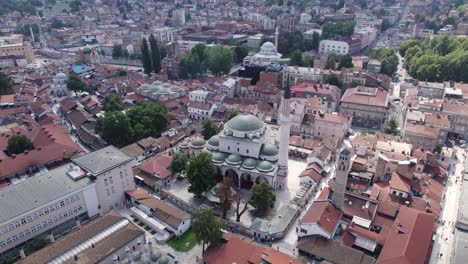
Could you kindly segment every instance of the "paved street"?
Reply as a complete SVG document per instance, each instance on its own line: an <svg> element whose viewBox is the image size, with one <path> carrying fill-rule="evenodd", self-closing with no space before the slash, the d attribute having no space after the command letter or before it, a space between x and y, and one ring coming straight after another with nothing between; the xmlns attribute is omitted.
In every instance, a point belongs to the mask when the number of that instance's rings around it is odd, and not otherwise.
<svg viewBox="0 0 468 264"><path fill-rule="evenodd" d="M437 236L433 248L430 263L433 264L451 263L451 259L453 254L454 238L454 226L457 219L457 215L459 204L460 195L461 193L462 173L464 165L463 149L456 147L455 146L457 158L455 167L451 169L446 186L445 198L440 218L440 222L445 224L440 224L436 234Z"/></svg>

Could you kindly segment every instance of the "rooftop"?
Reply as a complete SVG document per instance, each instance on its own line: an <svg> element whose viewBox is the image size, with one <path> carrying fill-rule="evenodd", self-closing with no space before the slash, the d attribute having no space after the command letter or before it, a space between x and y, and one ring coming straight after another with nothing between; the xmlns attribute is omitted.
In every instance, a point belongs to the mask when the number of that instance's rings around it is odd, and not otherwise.
<svg viewBox="0 0 468 264"><path fill-rule="evenodd" d="M87 177L82 178L75 181L71 177L67 176L68 165L65 165L48 172L42 175L34 176L23 182L9 186L0 190L0 202L1 206L0 215L0 222L4 222L8 220L26 213L30 212L35 209L55 200L86 187L87 186L92 184L92 181Z"/></svg>
<svg viewBox="0 0 468 264"><path fill-rule="evenodd" d="M120 150L113 146L109 146L107 147L72 159L73 162L95 175L98 175L117 166L132 160L132 158Z"/></svg>

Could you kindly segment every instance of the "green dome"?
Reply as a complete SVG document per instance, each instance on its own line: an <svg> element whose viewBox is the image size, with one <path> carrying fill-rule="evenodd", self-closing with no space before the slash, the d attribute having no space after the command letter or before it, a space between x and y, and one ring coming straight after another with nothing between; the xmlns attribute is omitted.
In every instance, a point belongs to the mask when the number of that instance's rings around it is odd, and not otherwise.
<svg viewBox="0 0 468 264"><path fill-rule="evenodd" d="M256 166L258 162L256 162L258 161L252 158L247 158L247 160L246 158L242 164L242 168L243 167L247 169L254 169Z"/></svg>
<svg viewBox="0 0 468 264"><path fill-rule="evenodd" d="M225 161L226 155L224 153L218 152L213 152L212 154L212 158L213 162L217 163L221 163Z"/></svg>
<svg viewBox="0 0 468 264"><path fill-rule="evenodd" d="M155 252L153 251L150 256L150 260L154 262L156 262L160 257L161 259L162 253L160 252Z"/></svg>
<svg viewBox="0 0 468 264"><path fill-rule="evenodd" d="M194 148L201 148L205 146L206 142L204 139L198 137L196 138L195 138L191 141L190 146Z"/></svg>
<svg viewBox="0 0 468 264"><path fill-rule="evenodd" d="M226 158L226 162L229 164L234 165L239 165L242 161L242 159L240 155L236 154L231 154Z"/></svg>
<svg viewBox="0 0 468 264"><path fill-rule="evenodd" d="M274 170L274 167L272 163L268 161L263 161L259 162L257 166L256 165L257 170L261 171L262 172L270 172Z"/></svg>
<svg viewBox="0 0 468 264"><path fill-rule="evenodd" d="M213 136L208 140L208 144L212 146L217 147L219 146L219 138L216 134L215 136Z"/></svg>
<svg viewBox="0 0 468 264"><path fill-rule="evenodd" d="M273 145L269 144L264 144L261 151L261 155L270 156L274 156L278 155L279 151L277 147Z"/></svg>
<svg viewBox="0 0 468 264"><path fill-rule="evenodd" d="M227 128L234 131L245 132L252 132L257 131L263 128L264 127L264 123L259 119L256 116L248 114L239 114L227 122L226 125Z"/></svg>
<svg viewBox="0 0 468 264"><path fill-rule="evenodd" d="M157 86L158 86L162 84L162 82L157 80L158 81L155 81L151 84Z"/></svg>
<svg viewBox="0 0 468 264"><path fill-rule="evenodd" d="M170 260L169 259L167 256L165 256L161 257L158 261L158 264L168 264Z"/></svg>

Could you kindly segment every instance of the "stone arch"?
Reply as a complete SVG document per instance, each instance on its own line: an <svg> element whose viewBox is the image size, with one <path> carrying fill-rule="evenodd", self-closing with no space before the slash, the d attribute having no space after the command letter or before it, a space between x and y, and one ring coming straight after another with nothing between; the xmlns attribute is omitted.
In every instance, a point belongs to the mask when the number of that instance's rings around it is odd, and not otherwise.
<svg viewBox="0 0 468 264"><path fill-rule="evenodd" d="M241 178L241 183L240 187L246 189L250 189L254 183L252 175L248 173L242 173Z"/></svg>
<svg viewBox="0 0 468 264"><path fill-rule="evenodd" d="M267 181L268 184L270 184L270 183L267 177L260 175L258 175L255 179L255 183L259 183L264 180Z"/></svg>
<svg viewBox="0 0 468 264"><path fill-rule="evenodd" d="M238 187L239 185L239 176L237 172L233 169L229 168L225 171L225 178L230 178L232 181L234 185L234 186Z"/></svg>

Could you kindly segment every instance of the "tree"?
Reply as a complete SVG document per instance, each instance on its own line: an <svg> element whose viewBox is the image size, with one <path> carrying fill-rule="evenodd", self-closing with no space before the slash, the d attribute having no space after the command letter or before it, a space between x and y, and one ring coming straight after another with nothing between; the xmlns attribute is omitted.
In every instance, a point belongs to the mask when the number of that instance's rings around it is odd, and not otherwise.
<svg viewBox="0 0 468 264"><path fill-rule="evenodd" d="M31 140L29 138L22 134L17 134L12 136L11 136L8 141L7 147L7 151L10 155L22 153L26 151L26 150L30 150L34 148L33 147Z"/></svg>
<svg viewBox="0 0 468 264"><path fill-rule="evenodd" d="M142 55L142 64L143 62L144 73L150 76L152 71L152 65L150 52L148 46L147 40L144 38L143 38L141 47Z"/></svg>
<svg viewBox="0 0 468 264"><path fill-rule="evenodd" d="M291 53L290 64L291 65L298 66L302 66L303 62L302 57L302 52L299 50L295 50L295 51Z"/></svg>
<svg viewBox="0 0 468 264"><path fill-rule="evenodd" d="M259 183L254 185L251 190L248 200L248 203L252 205L256 209L256 213L260 215L264 214L269 208L273 208L276 198L274 189L270 186L266 180L264 180Z"/></svg>
<svg viewBox="0 0 468 264"><path fill-rule="evenodd" d="M374 59L376 59L380 61L382 65L381 68L381 73L385 74L389 76L393 76L397 69L399 61L397 55L395 54L395 50L394 50L390 48L377 48L379 49L375 49L368 51L368 56Z"/></svg>
<svg viewBox="0 0 468 264"><path fill-rule="evenodd" d="M307 67L314 67L314 56L309 54L305 56L304 57L302 62L302 66Z"/></svg>
<svg viewBox="0 0 468 264"><path fill-rule="evenodd" d="M209 140L210 138L218 133L218 128L215 123L211 120L210 119L206 119L202 121L202 127L203 125L202 133L204 137L205 140Z"/></svg>
<svg viewBox="0 0 468 264"><path fill-rule="evenodd" d="M237 46L234 50L234 51L237 63L238 62L242 62L244 58L248 55L249 52L248 47L246 44L244 44Z"/></svg>
<svg viewBox="0 0 468 264"><path fill-rule="evenodd" d="M398 125L396 120L395 117L391 117L388 122L384 125L384 129L385 133L390 134L397 135L399 133L398 129Z"/></svg>
<svg viewBox="0 0 468 264"><path fill-rule="evenodd" d="M114 94L110 94L112 95L106 97L104 101L104 110L107 112L117 111L121 111L124 109L124 105L119 96Z"/></svg>
<svg viewBox="0 0 468 264"><path fill-rule="evenodd" d="M211 209L207 209L203 210L197 210L192 213L192 230L195 232L198 244L202 244L202 255L205 251L206 244L213 245L219 242L223 234L222 230L224 226L223 222L218 219L214 214Z"/></svg>
<svg viewBox="0 0 468 264"><path fill-rule="evenodd" d="M90 89L88 85L83 81L82 81L80 77L74 74L70 74L69 78L66 83L67 84L67 88L73 91L89 91Z"/></svg>
<svg viewBox="0 0 468 264"><path fill-rule="evenodd" d="M420 46L421 45L421 41L417 40L409 40L404 42L400 45L399 52L402 57L404 57L406 53L406 49L407 50L412 47L416 46Z"/></svg>
<svg viewBox="0 0 468 264"><path fill-rule="evenodd" d="M350 37L354 32L355 21L339 21L341 22L330 23L326 23L322 28L322 38L324 39L328 39L333 38L339 36L346 37Z"/></svg>
<svg viewBox="0 0 468 264"><path fill-rule="evenodd" d="M224 181L220 184L216 190L216 195L220 198L220 202L223 213L222 217L225 219L228 211L230 209L235 198L235 192L232 187L233 185L232 179L226 177Z"/></svg>
<svg viewBox="0 0 468 264"><path fill-rule="evenodd" d="M320 33L319 33L315 31L314 30L312 37L312 49L314 50L318 50L321 37Z"/></svg>
<svg viewBox="0 0 468 264"><path fill-rule="evenodd" d="M242 208L242 193L240 192L235 193L234 202L236 209L236 221L239 222L242 215L247 211L248 207L248 202L244 202L244 206Z"/></svg>
<svg viewBox="0 0 468 264"><path fill-rule="evenodd" d="M122 57L123 56L123 52L122 45L120 44L115 44L113 45L112 54L112 58L117 59Z"/></svg>
<svg viewBox="0 0 468 264"><path fill-rule="evenodd" d="M125 76L129 73L125 70L121 69L117 69L117 76L121 77L123 76Z"/></svg>
<svg viewBox="0 0 468 264"><path fill-rule="evenodd" d="M225 123L232 119L234 117L238 115L238 114L237 110L233 109L230 109L228 112L227 116L224 119L224 121Z"/></svg>
<svg viewBox="0 0 468 264"><path fill-rule="evenodd" d="M214 165L210 154L206 152L202 151L195 155L190 157L185 170L188 180L190 184L188 191L194 194L198 197L200 197L202 193L206 191L209 187L215 183L214 175L215 173Z"/></svg>
<svg viewBox="0 0 468 264"><path fill-rule="evenodd" d="M11 88L11 84L9 78L2 72L0 72L0 95L12 94L13 93L13 89Z"/></svg>
<svg viewBox="0 0 468 264"><path fill-rule="evenodd" d="M207 49L206 53L206 58L205 62L208 68L215 76L219 76L224 75L229 73L233 64L233 52L229 49L225 48L221 46L214 46L216 47L211 47Z"/></svg>
<svg viewBox="0 0 468 264"><path fill-rule="evenodd" d="M334 54L328 56L327 61L325 67L327 69L329 69L334 70L336 65L336 58Z"/></svg>
<svg viewBox="0 0 468 264"><path fill-rule="evenodd" d="M339 77L335 74L331 74L327 76L326 75L324 82L331 85L336 85L334 86L340 87L341 85L341 83Z"/></svg>
<svg viewBox="0 0 468 264"><path fill-rule="evenodd" d="M52 17L51 27L54 28L60 28L64 27L64 26L63 22L59 19L55 17L53 19Z"/></svg>
<svg viewBox="0 0 468 264"><path fill-rule="evenodd" d="M116 111L111 112L106 112L104 116L99 117L96 122L95 130L101 137L105 141L110 144L120 147L127 145L133 141L133 131L131 127L130 122L128 118L124 113Z"/></svg>
<svg viewBox="0 0 468 264"><path fill-rule="evenodd" d="M158 44L156 39L152 33L149 39L149 40L151 52L151 56L152 66L153 72L157 74L161 71L161 63L160 52Z"/></svg>
<svg viewBox="0 0 468 264"><path fill-rule="evenodd" d="M352 62L352 56L349 54L347 54L342 57L338 67L339 71L340 70L343 68L352 68L354 66Z"/></svg>
<svg viewBox="0 0 468 264"><path fill-rule="evenodd" d="M190 53L189 55L182 57L182 58L179 64L179 77L183 79L196 78L200 76L203 72L203 70L199 57L194 53Z"/></svg>
<svg viewBox="0 0 468 264"><path fill-rule="evenodd" d="M182 153L175 153L172 159L170 166L170 168L173 172L178 173L182 173L185 169L188 161L188 157Z"/></svg>
<svg viewBox="0 0 468 264"><path fill-rule="evenodd" d="M158 102L143 102L129 109L126 113L132 128L134 130L135 138L140 139L150 136L156 136L160 134L166 127L168 123L169 119L168 113L166 107L162 103Z"/></svg>

